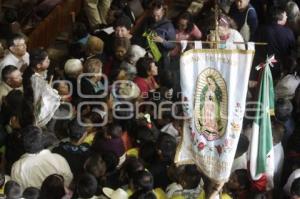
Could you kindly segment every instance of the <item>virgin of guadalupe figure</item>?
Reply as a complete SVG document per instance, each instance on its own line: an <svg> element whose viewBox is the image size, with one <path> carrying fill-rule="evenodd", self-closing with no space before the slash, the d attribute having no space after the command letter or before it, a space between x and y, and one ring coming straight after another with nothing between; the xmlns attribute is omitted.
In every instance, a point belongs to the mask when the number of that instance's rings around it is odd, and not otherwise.
<svg viewBox="0 0 300 199"><path fill-rule="evenodd" d="M222 126L220 112L220 105L222 97L221 95L222 95L221 91L219 87L216 83L213 77L209 76L206 79L206 83L207 83L202 92L201 96L202 100L201 101L202 105L200 107L200 112L202 116L199 121L201 127L201 131L209 134L218 135L220 130L222 130Z"/></svg>

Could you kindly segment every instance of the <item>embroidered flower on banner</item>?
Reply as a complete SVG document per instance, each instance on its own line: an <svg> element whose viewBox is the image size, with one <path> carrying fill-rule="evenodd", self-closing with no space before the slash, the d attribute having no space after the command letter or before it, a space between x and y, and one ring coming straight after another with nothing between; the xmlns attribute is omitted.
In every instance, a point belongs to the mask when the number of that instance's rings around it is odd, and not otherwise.
<svg viewBox="0 0 300 199"><path fill-rule="evenodd" d="M201 150L203 150L205 146L206 145L202 142L201 141L198 145L198 149Z"/></svg>

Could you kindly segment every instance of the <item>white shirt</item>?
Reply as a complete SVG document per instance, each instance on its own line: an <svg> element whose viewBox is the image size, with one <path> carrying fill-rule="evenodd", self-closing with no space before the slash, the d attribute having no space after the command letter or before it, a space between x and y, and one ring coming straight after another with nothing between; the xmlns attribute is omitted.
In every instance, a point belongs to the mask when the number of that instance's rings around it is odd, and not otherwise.
<svg viewBox="0 0 300 199"><path fill-rule="evenodd" d="M286 194L290 195L290 191L292 184L294 181L296 179L300 177L300 169L297 169L291 173L285 185L284 186L284 190Z"/></svg>
<svg viewBox="0 0 300 199"><path fill-rule="evenodd" d="M289 74L283 77L283 78L279 80L275 87L275 95L276 99L283 98L292 99L294 96L296 89L298 86L300 82L300 77L295 75Z"/></svg>
<svg viewBox="0 0 300 199"><path fill-rule="evenodd" d="M36 154L31 154L25 153L19 160L14 163L12 167L11 176L12 180L14 180L19 183L23 190L28 187L32 186L35 187L40 188L42 184L46 177L53 174L59 174L63 176L65 181L65 186L69 186L73 178L73 175L70 169L70 167L66 160L59 154L52 153L47 149L45 149L40 152Z"/></svg>
<svg viewBox="0 0 300 199"><path fill-rule="evenodd" d="M274 164L274 169L275 167L274 174L274 182L275 180L278 186L281 178L281 176L283 167L284 159L284 151L281 142L280 142L275 145L274 146Z"/></svg>
<svg viewBox="0 0 300 199"><path fill-rule="evenodd" d="M16 66L19 70L21 68L23 64L25 64L29 65L29 55L26 51L26 54L20 59L13 54L9 51L8 53L3 59L0 63L0 74L2 74L2 70L5 66L10 65ZM3 75L0 75L0 79L1 81L1 76Z"/></svg>
<svg viewBox="0 0 300 199"><path fill-rule="evenodd" d="M238 31L233 29L229 29L229 38L227 39L225 44L219 44L219 48L223 48L231 50L235 50L236 49L241 50L245 50L245 44L234 44L234 42L244 42L244 40L242 36Z"/></svg>

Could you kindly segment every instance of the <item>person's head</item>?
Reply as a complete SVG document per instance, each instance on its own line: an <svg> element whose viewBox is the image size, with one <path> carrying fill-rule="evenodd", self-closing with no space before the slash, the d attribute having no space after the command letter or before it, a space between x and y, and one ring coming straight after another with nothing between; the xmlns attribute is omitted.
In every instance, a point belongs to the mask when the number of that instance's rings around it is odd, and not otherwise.
<svg viewBox="0 0 300 199"><path fill-rule="evenodd" d="M13 22L17 21L18 17L18 13L16 9L10 8L9 9L5 9L4 16L3 16L5 21L9 23L13 23Z"/></svg>
<svg viewBox="0 0 300 199"><path fill-rule="evenodd" d="M223 14L221 14L218 21L218 33L220 38L222 39L223 37L227 37L229 33L230 28L230 24L229 17Z"/></svg>
<svg viewBox="0 0 300 199"><path fill-rule="evenodd" d="M144 165L142 161L142 160L136 157L129 156L131 157L127 157L127 158L123 164L121 168L121 172L120 176L122 181L124 182L128 182L128 180L132 178L135 172L140 171L146 170L145 169Z"/></svg>
<svg viewBox="0 0 300 199"><path fill-rule="evenodd" d="M270 9L270 22L273 23L281 25L285 25L287 21L287 15L286 11L282 8L278 7L274 7Z"/></svg>
<svg viewBox="0 0 300 199"><path fill-rule="evenodd" d="M102 54L104 46L104 44L103 40L95 36L91 36L88 38L87 45L87 51L88 55L93 55Z"/></svg>
<svg viewBox="0 0 300 199"><path fill-rule="evenodd" d="M23 93L19 90L13 90L9 92L7 96L3 97L2 101L1 110L1 117L3 117L1 123L2 124L5 126L5 125L9 125L14 129L19 128L17 129L21 128L19 123L20 113L22 110Z"/></svg>
<svg viewBox="0 0 300 199"><path fill-rule="evenodd" d="M140 147L139 152L139 156L146 164L151 165L151 163L155 161L155 156L156 152L155 143L153 142L147 142L143 143Z"/></svg>
<svg viewBox="0 0 300 199"><path fill-rule="evenodd" d="M166 161L164 162L170 163L174 160L176 149L176 144L177 146L176 139L172 136L170 135L165 133L161 133L158 138L157 143L157 152L161 161Z"/></svg>
<svg viewBox="0 0 300 199"><path fill-rule="evenodd" d="M151 11L152 17L156 23L157 22L158 22L162 20L166 14L167 10L167 9L166 5L165 5L163 0L154 0L153 2L152 0L151 7Z"/></svg>
<svg viewBox="0 0 300 199"><path fill-rule="evenodd" d="M27 48L25 39L22 35L18 34L13 34L10 38L7 43L8 49L17 57L21 57L25 55L27 51Z"/></svg>
<svg viewBox="0 0 300 199"><path fill-rule="evenodd" d="M71 95L70 90L71 89L70 86L71 86L67 80L57 80L57 81L53 83L53 88L57 90L59 95L63 98L62 99L67 97Z"/></svg>
<svg viewBox="0 0 300 199"><path fill-rule="evenodd" d="M39 199L40 191L38 188L34 187L30 187L26 188L23 192L23 193L22 197L26 199Z"/></svg>
<svg viewBox="0 0 300 199"><path fill-rule="evenodd" d="M67 77L76 78L81 74L83 70L83 66L81 61L78 59L71 59L67 60L64 66L64 73L65 73Z"/></svg>
<svg viewBox="0 0 300 199"><path fill-rule="evenodd" d="M188 12L185 12L180 15L179 16L177 20L177 29L180 31L191 32L193 28L194 24L193 23L192 15Z"/></svg>
<svg viewBox="0 0 300 199"><path fill-rule="evenodd" d="M154 76L158 75L158 70L157 66L155 62L152 58L144 57L143 57L139 59L136 64L137 72L137 76L141 77L146 78L150 76Z"/></svg>
<svg viewBox="0 0 300 199"><path fill-rule="evenodd" d="M134 173L130 181L131 182L130 185L132 189L136 191L140 190L149 191L153 189L154 182L152 174L148 171L144 170L142 170Z"/></svg>
<svg viewBox="0 0 300 199"><path fill-rule="evenodd" d="M300 13L298 5L294 1L290 1L288 2L287 3L285 9L287 13L288 20L293 20L297 17L298 17Z"/></svg>
<svg viewBox="0 0 300 199"><path fill-rule="evenodd" d="M227 184L228 188L231 190L235 191L242 190L246 190L250 188L250 182L248 172L246 169L238 169L233 172Z"/></svg>
<svg viewBox="0 0 300 199"><path fill-rule="evenodd" d="M44 71L47 70L50 64L50 58L49 60L48 54L46 50L42 48L37 48L30 52L30 66L35 72L39 73Z"/></svg>
<svg viewBox="0 0 300 199"><path fill-rule="evenodd" d="M131 21L130 21L129 17L128 17L125 15L121 16L123 17L118 18L115 22L114 26L115 34L116 38L130 38L131 35L130 32L132 25Z"/></svg>
<svg viewBox="0 0 300 199"><path fill-rule="evenodd" d="M112 139L115 138L120 138L122 135L122 128L119 124L115 123L110 123L109 125L108 123L107 132L107 136Z"/></svg>
<svg viewBox="0 0 300 199"><path fill-rule="evenodd" d="M289 56L284 57L281 62L281 68L283 75L292 74L298 73L299 68L298 65L296 57L291 55L287 55Z"/></svg>
<svg viewBox="0 0 300 199"><path fill-rule="evenodd" d="M53 175L49 175L43 182L41 186L40 193L40 198L47 199L55 199L62 198L66 193L65 191L64 180L63 176L58 174L51 174Z"/></svg>
<svg viewBox="0 0 300 199"><path fill-rule="evenodd" d="M122 61L127 57L129 50L131 44L129 39L125 37L119 37L121 38L116 38L114 42L114 50L115 58L120 61Z"/></svg>
<svg viewBox="0 0 300 199"><path fill-rule="evenodd" d="M280 98L276 100L275 107L275 114L276 118L280 121L283 122L287 121L290 117L292 113L293 109L293 106L290 100L284 98Z"/></svg>
<svg viewBox="0 0 300 199"><path fill-rule="evenodd" d="M23 143L25 151L26 152L30 154L34 154L40 152L44 147L42 138L43 138L41 129L35 126L28 126L22 129L23 140Z"/></svg>
<svg viewBox="0 0 300 199"><path fill-rule="evenodd" d="M94 196L97 192L98 184L97 179L92 175L87 173L83 173L79 178L77 184L77 189L78 197L83 198L90 198Z"/></svg>
<svg viewBox="0 0 300 199"><path fill-rule="evenodd" d="M12 180L11 180L7 182L4 187L4 193L6 197L6 199L17 199L21 198L22 194L22 190L20 185L16 182Z"/></svg>
<svg viewBox="0 0 300 199"><path fill-rule="evenodd" d="M250 0L235 0L235 2L236 6L239 11L243 11L248 7Z"/></svg>
<svg viewBox="0 0 300 199"><path fill-rule="evenodd" d="M147 192L144 190L140 190L135 192L128 198L131 199L157 199L157 197L153 191L147 191Z"/></svg>
<svg viewBox="0 0 300 199"><path fill-rule="evenodd" d="M96 58L92 58L85 61L83 71L85 73L89 73L94 74L88 77L96 82L100 81L102 76L102 65L103 65L101 61L100 60Z"/></svg>
<svg viewBox="0 0 300 199"><path fill-rule="evenodd" d="M22 86L22 75L20 70L16 67L12 65L6 65L2 71L2 81L6 83L6 84L12 88L17 88Z"/></svg>
<svg viewBox="0 0 300 199"><path fill-rule="evenodd" d="M291 196L290 199L300 199L300 178L296 178L293 182L290 189Z"/></svg>
<svg viewBox="0 0 300 199"><path fill-rule="evenodd" d="M201 175L199 171L197 169L196 165L186 165L185 167L184 165L184 170L180 173L179 180L179 182L183 188L184 189L196 189L199 184L201 179Z"/></svg>
<svg viewBox="0 0 300 199"><path fill-rule="evenodd" d="M68 127L70 140L75 143L80 144L82 143L87 134L87 132L85 128L86 127L81 126L78 122L76 117L75 119L74 119L69 123Z"/></svg>
<svg viewBox="0 0 300 199"><path fill-rule="evenodd" d="M99 154L94 154L88 158L85 162L84 167L85 171L95 176L96 178L101 179L105 174L107 169L106 168L106 164L101 155Z"/></svg>
<svg viewBox="0 0 300 199"><path fill-rule="evenodd" d="M72 32L73 36L75 40L79 40L87 36L88 36L88 31L86 25L83 23L77 22L73 25Z"/></svg>

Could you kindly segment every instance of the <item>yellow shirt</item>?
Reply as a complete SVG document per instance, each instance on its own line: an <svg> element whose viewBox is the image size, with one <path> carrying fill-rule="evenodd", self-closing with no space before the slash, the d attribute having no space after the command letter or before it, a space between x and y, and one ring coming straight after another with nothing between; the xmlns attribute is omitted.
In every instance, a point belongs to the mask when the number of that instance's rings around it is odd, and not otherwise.
<svg viewBox="0 0 300 199"><path fill-rule="evenodd" d="M221 199L233 199L227 194L223 193L221 197ZM180 195L175 195L177 196L174 196L170 199L186 199L184 196ZM205 193L206 192L202 191L197 199L205 199Z"/></svg>
<svg viewBox="0 0 300 199"><path fill-rule="evenodd" d="M155 188L153 191L157 199L168 199L167 196L164 191L160 188ZM134 192L130 189L127 190L128 197L130 197Z"/></svg>
<svg viewBox="0 0 300 199"><path fill-rule="evenodd" d="M94 133L91 133L87 135L84 140L83 143L87 143L87 144L91 145L94 139L95 135Z"/></svg>

